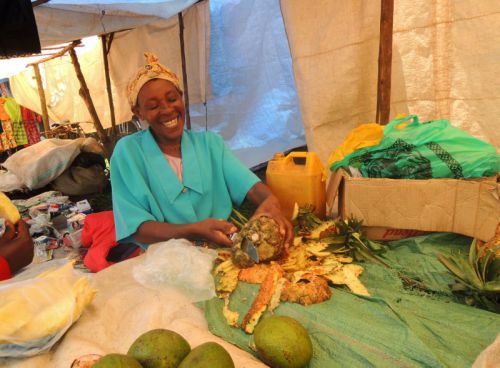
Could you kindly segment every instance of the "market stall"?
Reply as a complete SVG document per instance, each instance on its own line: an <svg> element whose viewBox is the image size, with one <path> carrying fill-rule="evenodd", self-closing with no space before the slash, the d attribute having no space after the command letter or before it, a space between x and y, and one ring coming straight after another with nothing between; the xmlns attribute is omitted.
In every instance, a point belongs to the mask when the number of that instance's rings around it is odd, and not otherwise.
<svg viewBox="0 0 500 368"><path fill-rule="evenodd" d="M0 284L0 311L9 323L0 327L0 357L7 367L69 366L76 358L88 354L127 353L137 336L159 327L182 334L192 348L212 340L228 351L236 367L273 366L277 367L454 366L487 366L498 350L499 313L500 169L496 131L487 136L492 144L478 138L492 126L476 119L476 99L467 107L442 103L464 89L447 89L450 75L459 77L474 67L433 74L435 90L412 98L416 86L397 84L393 113L409 110L434 117L429 122L414 115L399 116L386 125L366 124L349 129L373 113L373 89L362 89L373 80L373 69L365 64L377 41L370 35L376 6L352 3L342 8L341 2L318 2L305 12L301 2L281 2L291 47L309 148L312 152L275 155L268 165L266 179L294 227L294 241L287 248L277 222L267 215L251 218L253 208L234 208L229 220L239 230L230 237L234 247L214 250L205 238L192 243L179 238L151 245L141 256L139 248L121 248L117 265L107 257L124 244L117 244L112 212L93 213L88 203L71 203L59 193L52 193L15 203L33 229L51 232L35 239L35 250L48 258L39 260L43 267L66 267L69 283L56 282L57 268L41 275L35 264L13 279ZM436 6L435 18L409 19L396 27L396 46L404 47L406 33L435 31L440 45L454 15L465 13L463 7ZM49 260L49 250L84 252L99 257L94 269L80 259L75 268L100 272L93 274L74 273L71 265ZM312 24L333 34L329 16L335 13L340 24L358 30L347 37L336 32L335 47L331 47L331 37L309 43L319 32ZM71 288L49 303L42 289L30 286L45 279L48 290ZM56 168L62 172L78 152L83 141L64 142L74 147L64 156L65 166ZM284 326L262 332L263 326L279 316L288 317ZM454 60L447 52L453 49L448 45L432 61L439 65ZM376 113L389 119L390 96L386 94ZM342 85L350 85L333 98L327 92L343 74ZM398 74L413 53L407 50L395 65ZM477 19L491 17L487 7L478 10ZM331 60L339 57L339 68L331 73ZM108 242L99 248L98 234ZM41 174L50 173L57 165L51 165ZM181 193L188 192L181 177ZM353 65L361 66L359 79ZM13 163L10 170L24 168ZM474 363L483 351L482 362ZM461 121L467 113L471 121ZM331 129L342 121L341 129ZM25 181L30 189L38 186ZM415 29L398 29L415 25Z"/></svg>

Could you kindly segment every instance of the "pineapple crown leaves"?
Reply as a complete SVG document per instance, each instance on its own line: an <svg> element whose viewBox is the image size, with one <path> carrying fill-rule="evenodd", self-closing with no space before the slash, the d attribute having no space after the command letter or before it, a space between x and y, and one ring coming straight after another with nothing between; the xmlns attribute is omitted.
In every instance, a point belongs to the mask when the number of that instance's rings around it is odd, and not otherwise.
<svg viewBox="0 0 500 368"><path fill-rule="evenodd" d="M471 244L467 258L459 255L447 257L442 254L438 255L438 259L443 265L454 277L458 283L462 284L472 291L483 294L487 294L491 293L500 295L500 260L496 255L500 247L499 245L493 248L480 247L479 251L476 245L477 241L474 239ZM455 291L461 287L454 287Z"/></svg>
<svg viewBox="0 0 500 368"><path fill-rule="evenodd" d="M449 257L442 255L438 255L439 260L454 277L457 282L451 286L452 291L458 294L465 296L465 304L479 306L496 313L500 313L500 258L496 255L500 249L500 245L493 248L481 247L478 251L475 239L471 244L467 258L460 254Z"/></svg>
<svg viewBox="0 0 500 368"><path fill-rule="evenodd" d="M362 227L363 221L352 216L347 219L340 219L335 222L335 233L320 238L321 242L328 244L327 251L338 254L349 253L356 259L366 259L383 266L383 267L390 268L384 261L376 255L382 253L386 250L382 245L365 239ZM309 234L315 228L319 226L323 223L318 217L313 214L314 206L310 205L305 206L297 209L295 218L296 224L295 229L295 233L299 235ZM302 239L307 242L308 238Z"/></svg>
<svg viewBox="0 0 500 368"><path fill-rule="evenodd" d="M296 224L293 231L297 234L301 234L308 233L313 229L317 227L322 224L322 220L317 217L313 212L315 208L314 205L308 204L300 208L297 204L294 208L294 215L292 219Z"/></svg>
<svg viewBox="0 0 500 368"><path fill-rule="evenodd" d="M352 249L356 259L366 259L387 268L391 268L377 255L385 252L385 248L380 244L369 240L365 238L362 228L363 221L355 218L352 216L347 219L336 221L335 225L338 229L338 233L345 238L345 244Z"/></svg>
<svg viewBox="0 0 500 368"><path fill-rule="evenodd" d="M249 220L248 218L235 208L233 208L231 214L229 218L229 221L234 224L239 231L243 228L243 227Z"/></svg>

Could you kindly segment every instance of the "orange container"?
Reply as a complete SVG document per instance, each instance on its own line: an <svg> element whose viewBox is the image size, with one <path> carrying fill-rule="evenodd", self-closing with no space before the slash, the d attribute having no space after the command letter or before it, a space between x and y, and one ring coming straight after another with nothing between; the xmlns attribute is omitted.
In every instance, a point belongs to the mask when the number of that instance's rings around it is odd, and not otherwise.
<svg viewBox="0 0 500 368"><path fill-rule="evenodd" d="M283 153L276 153L273 159L268 162L266 174L266 182L278 199L282 208L283 213L290 219L292 216L295 202L301 207L310 204L315 208L314 213L321 218L325 218L326 194L326 185L325 170L319 158L315 152L292 152L285 157Z"/></svg>

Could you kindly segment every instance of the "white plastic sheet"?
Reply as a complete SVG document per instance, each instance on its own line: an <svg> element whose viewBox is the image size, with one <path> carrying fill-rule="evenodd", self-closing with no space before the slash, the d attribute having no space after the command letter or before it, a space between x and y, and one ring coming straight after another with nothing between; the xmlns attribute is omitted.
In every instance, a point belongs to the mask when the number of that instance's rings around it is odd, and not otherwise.
<svg viewBox="0 0 500 368"><path fill-rule="evenodd" d="M172 287L180 291L188 297L192 302L196 302L206 300L216 296L213 277L211 273L213 267L213 263L217 255L216 251L195 246L187 240L183 239L173 239L168 241L154 244L149 247L143 262L135 266L133 270L133 274L136 281L145 286L154 289L161 289L167 287Z"/></svg>
<svg viewBox="0 0 500 368"><path fill-rule="evenodd" d="M250 167L271 159L275 152L284 151L305 144L304 130L300 113L292 68L290 53L278 1L258 0L210 0L211 33L210 42L210 79L212 83L212 96L206 100L206 105L191 103L191 119L194 130L209 130L221 134L230 148L246 165Z"/></svg>
<svg viewBox="0 0 500 368"><path fill-rule="evenodd" d="M137 0L133 1L113 0L101 1L85 0L51 0L49 3L36 7L34 11L41 43L43 47L68 42L86 37L140 26L163 19L168 19L192 5L198 0Z"/></svg>

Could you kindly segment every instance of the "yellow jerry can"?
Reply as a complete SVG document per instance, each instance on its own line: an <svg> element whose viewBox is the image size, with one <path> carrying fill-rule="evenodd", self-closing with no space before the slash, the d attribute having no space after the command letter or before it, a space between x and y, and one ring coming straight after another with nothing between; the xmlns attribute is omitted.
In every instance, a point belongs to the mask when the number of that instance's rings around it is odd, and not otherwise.
<svg viewBox="0 0 500 368"><path fill-rule="evenodd" d="M315 152L291 152L286 156L282 153L276 153L272 160L269 161L266 172L266 182L279 201L284 215L290 219L293 213L294 204L297 203L301 207L309 204L315 207L314 213L322 219L325 217L326 205L326 180L325 169L318 156Z"/></svg>

